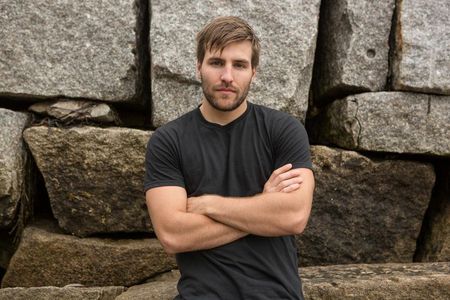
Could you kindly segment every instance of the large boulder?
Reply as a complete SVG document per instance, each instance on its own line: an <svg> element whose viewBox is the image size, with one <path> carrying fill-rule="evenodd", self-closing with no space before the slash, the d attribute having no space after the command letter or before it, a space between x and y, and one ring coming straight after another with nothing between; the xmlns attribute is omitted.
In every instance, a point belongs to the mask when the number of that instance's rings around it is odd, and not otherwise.
<svg viewBox="0 0 450 300"><path fill-rule="evenodd" d="M359 0L326 0L322 2L319 35L317 49L317 66L314 77L314 96L322 102L331 98L340 97L364 91L382 91L386 85L389 67L389 37L393 12L396 0L381 1Z"/></svg>
<svg viewBox="0 0 450 300"><path fill-rule="evenodd" d="M94 0L82 1L48 1L42 0L18 2L4 0L0 0L0 26L2 30L0 36L0 60L0 95L17 96L19 100L28 97L39 98L61 96L119 102L141 101L143 71L145 66L144 41L144 13L147 8L146 1L126 0L114 0L100 3Z"/></svg>
<svg viewBox="0 0 450 300"><path fill-rule="evenodd" d="M450 130L450 97L415 93L393 92L381 92L377 93L368 93L353 95L335 101L328 106L315 125L311 126L312 136L315 141L319 143L334 144L347 149L402 153L411 153L450 156L449 134Z"/></svg>
<svg viewBox="0 0 450 300"><path fill-rule="evenodd" d="M343 300L351 299L366 300L390 299L395 300L419 300L426 299L447 300L450 296L450 263L411 264L381 264L341 265L321 267L307 267L299 270L302 281L305 300L320 300L324 299ZM117 300L167 300L172 299L177 295L176 280L161 280L132 287L118 297Z"/></svg>
<svg viewBox="0 0 450 300"><path fill-rule="evenodd" d="M437 162L436 167L436 176L437 174L436 184L433 193L433 198L428 209L424 223L422 234L415 260L424 262L441 261L450 261L450 161L445 162Z"/></svg>
<svg viewBox="0 0 450 300"><path fill-rule="evenodd" d="M66 231L80 236L84 236L96 233L121 232L143 232L151 229L150 221L146 207L143 189L143 178L145 171L144 163L146 146L151 133L147 131L123 128L74 127L65 129L50 127L38 126L29 128L24 133L24 137L44 178L50 200L52 210L61 227Z"/></svg>
<svg viewBox="0 0 450 300"><path fill-rule="evenodd" d="M429 93L450 95L450 17L450 6L448 1L431 1L409 0L407 1L397 1L397 11L395 31L395 53L393 63L393 88L397 90L424 92Z"/></svg>
<svg viewBox="0 0 450 300"><path fill-rule="evenodd" d="M79 284L87 286L129 286L138 284L158 274L173 269L176 264L174 258L166 254L157 239L143 238L138 239L110 238L80 238L62 233L56 225L42 220L25 228L21 242L18 249L11 260L2 282L2 288L10 287L65 286L69 284Z"/></svg>
<svg viewBox="0 0 450 300"><path fill-rule="evenodd" d="M151 0L151 20L150 37L153 108L152 113L153 125L158 127L192 109L198 105L202 95L200 84L196 78L195 34L212 18L221 15L231 15L243 17L254 28L261 40L262 48L260 66L256 79L248 96L251 101L289 112L301 119L304 118L307 107L317 32L320 0L306 0L268 1L270 0L220 2L209 0L192 1L188 0L173 1Z"/></svg>
<svg viewBox="0 0 450 300"><path fill-rule="evenodd" d="M67 300L113 300L122 293L126 289L123 287L65 287L62 288L58 287L32 287L30 288L10 288L0 289L0 300L8 300L12 299L17 300L28 300L30 299L37 300L62 299Z"/></svg>
<svg viewBox="0 0 450 300"><path fill-rule="evenodd" d="M14 220L16 218L19 205L25 205L19 202L26 200L26 177L29 172L27 165L27 161L28 157L22 137L22 132L30 121L30 115L25 113L17 112L0 108L0 228L7 228L11 227Z"/></svg>
<svg viewBox="0 0 450 300"><path fill-rule="evenodd" d="M426 163L394 159L369 158L356 152L329 148L324 146L313 146L311 151L316 183L312 212L305 232L296 238L299 248L300 266L334 264L397 262L412 262L424 215L430 200L435 178L433 166Z"/></svg>

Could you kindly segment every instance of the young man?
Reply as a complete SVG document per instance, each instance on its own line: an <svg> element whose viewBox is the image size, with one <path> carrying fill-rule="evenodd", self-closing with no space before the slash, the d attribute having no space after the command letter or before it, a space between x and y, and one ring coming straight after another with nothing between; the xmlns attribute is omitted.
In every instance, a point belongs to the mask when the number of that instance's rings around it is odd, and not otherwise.
<svg viewBox="0 0 450 300"><path fill-rule="evenodd" d="M156 234L167 253L175 253L181 276L178 286L179 299L302 299L294 234L299 234L304 230L310 213L314 186L307 135L302 125L290 115L247 102L247 95L259 61L259 42L251 27L242 19L234 17L221 17L213 20L197 36L197 72L202 84L204 96L198 108L156 130L150 140L147 148L145 185L147 205Z"/></svg>

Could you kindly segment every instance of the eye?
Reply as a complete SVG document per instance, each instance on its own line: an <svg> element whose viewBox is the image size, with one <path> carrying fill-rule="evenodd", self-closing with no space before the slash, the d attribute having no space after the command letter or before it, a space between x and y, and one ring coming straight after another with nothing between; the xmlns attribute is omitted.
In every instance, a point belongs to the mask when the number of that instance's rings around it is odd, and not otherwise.
<svg viewBox="0 0 450 300"><path fill-rule="evenodd" d="M247 68L247 64L238 62L234 64L235 67L239 69L245 69Z"/></svg>
<svg viewBox="0 0 450 300"><path fill-rule="evenodd" d="M209 62L210 65L215 66L221 66L223 65L222 61L218 60L213 60Z"/></svg>

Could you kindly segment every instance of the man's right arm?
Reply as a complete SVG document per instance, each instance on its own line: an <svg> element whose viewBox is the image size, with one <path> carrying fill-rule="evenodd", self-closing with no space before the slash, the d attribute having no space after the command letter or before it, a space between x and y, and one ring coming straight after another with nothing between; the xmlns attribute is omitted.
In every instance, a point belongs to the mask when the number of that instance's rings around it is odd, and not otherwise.
<svg viewBox="0 0 450 300"><path fill-rule="evenodd" d="M176 186L164 186L150 189L146 192L146 201L153 227L158 238L167 253L171 254L199 250L209 249L223 245L234 241L247 235L246 233L224 224L215 221L208 217L199 214L189 213L186 211L187 203L187 195L184 188Z"/></svg>

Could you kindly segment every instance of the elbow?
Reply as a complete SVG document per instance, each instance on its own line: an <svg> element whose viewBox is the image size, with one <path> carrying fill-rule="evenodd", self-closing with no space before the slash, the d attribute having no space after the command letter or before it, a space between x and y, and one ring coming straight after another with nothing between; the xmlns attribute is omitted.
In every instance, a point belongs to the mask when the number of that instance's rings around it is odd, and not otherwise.
<svg viewBox="0 0 450 300"><path fill-rule="evenodd" d="M182 252L183 252L181 248L177 238L171 234L167 233L161 233L157 235L158 239L162 246L164 250L167 254L172 255Z"/></svg>
<svg viewBox="0 0 450 300"><path fill-rule="evenodd" d="M290 228L289 227L290 234L297 235L302 234L304 231L307 225L309 216L303 216L305 215L298 216L298 215L293 219L295 220L292 220Z"/></svg>

